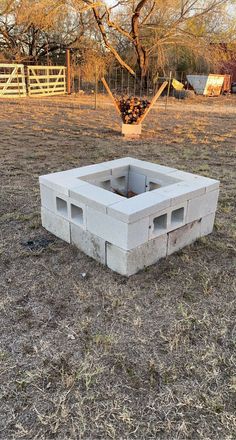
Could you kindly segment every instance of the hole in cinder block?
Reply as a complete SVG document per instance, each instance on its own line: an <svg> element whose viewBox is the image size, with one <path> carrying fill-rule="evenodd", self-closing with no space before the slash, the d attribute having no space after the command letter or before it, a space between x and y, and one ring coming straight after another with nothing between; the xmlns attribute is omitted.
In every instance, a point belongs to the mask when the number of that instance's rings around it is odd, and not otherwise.
<svg viewBox="0 0 236 440"><path fill-rule="evenodd" d="M171 224L178 224L183 222L184 218L184 207L177 209L173 211L172 210L171 217Z"/></svg>
<svg viewBox="0 0 236 440"><path fill-rule="evenodd" d="M71 204L71 217L74 222L80 225L84 224L83 223L83 209L75 205Z"/></svg>
<svg viewBox="0 0 236 440"><path fill-rule="evenodd" d="M159 232L157 231L165 230L167 227L167 214L162 214L164 215L159 216L155 218L154 218L153 222L154 226L154 232Z"/></svg>
<svg viewBox="0 0 236 440"><path fill-rule="evenodd" d="M161 188L161 185L157 183L153 182L150 181L149 184L149 191L155 190L156 189Z"/></svg>
<svg viewBox="0 0 236 440"><path fill-rule="evenodd" d="M63 216L66 217L68 216L68 212L67 203L66 201L58 197L56 197L56 208L58 213Z"/></svg>

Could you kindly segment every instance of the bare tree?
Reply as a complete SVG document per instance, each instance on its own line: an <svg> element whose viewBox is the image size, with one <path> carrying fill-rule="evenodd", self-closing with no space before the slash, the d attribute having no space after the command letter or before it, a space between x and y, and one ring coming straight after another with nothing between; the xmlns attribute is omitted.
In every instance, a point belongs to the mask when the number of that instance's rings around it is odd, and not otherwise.
<svg viewBox="0 0 236 440"><path fill-rule="evenodd" d="M134 69L128 64L125 58L121 56L114 43L114 36L119 36L126 41L127 45L132 47L136 54L139 69L141 77L145 77L147 73L150 56L157 52L161 61L164 56L165 48L171 45L186 45L193 48L199 49L209 43L210 35L209 26L199 35L199 23L204 22L207 24L207 19L223 13L223 9L231 2L227 0L177 0L173 1L167 0L119 0L112 6L103 1L99 4L95 3L91 0L83 0L83 2L91 8L96 23L102 37L103 43L108 50L112 53L121 66L125 68L130 74L135 75Z"/></svg>

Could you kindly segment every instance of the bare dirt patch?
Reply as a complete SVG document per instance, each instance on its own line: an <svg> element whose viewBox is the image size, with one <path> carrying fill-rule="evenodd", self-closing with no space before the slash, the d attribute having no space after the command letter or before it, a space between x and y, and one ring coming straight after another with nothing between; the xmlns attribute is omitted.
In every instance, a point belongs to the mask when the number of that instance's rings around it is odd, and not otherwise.
<svg viewBox="0 0 236 440"><path fill-rule="evenodd" d="M0 166L1 190L0 213L0 243L1 375L0 438L5 440L16 439L146 439L221 439L233 440L236 436L236 423L233 398L236 390L235 351L235 200L235 178L236 98L200 99L195 103L171 101L166 113L162 101L147 119L142 138L128 143L120 136L120 122L112 106L101 103L102 109L91 110L85 98L68 98L36 100L0 101ZM128 155L221 179L221 191L214 233L129 279L112 272L73 247L54 237L41 227L38 175L120 157Z"/></svg>

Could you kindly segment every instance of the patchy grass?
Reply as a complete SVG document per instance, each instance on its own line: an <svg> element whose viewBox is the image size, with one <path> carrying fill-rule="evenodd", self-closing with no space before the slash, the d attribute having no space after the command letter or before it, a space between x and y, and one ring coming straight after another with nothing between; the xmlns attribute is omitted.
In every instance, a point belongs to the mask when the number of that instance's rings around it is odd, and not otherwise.
<svg viewBox="0 0 236 440"><path fill-rule="evenodd" d="M1 101L0 130L0 158L1 188L0 219L1 234L0 247L0 296L1 342L0 350L1 384L0 439L59 439L123 439L171 439L233 440L236 436L235 399L236 384L235 361L235 237L235 128L236 98L209 99L181 102L171 101L165 114L161 101L147 119L142 140L126 142L120 135L120 122L111 106L92 111L84 97L42 100ZM55 238L41 227L38 175L111 159L128 155L221 179L221 190L215 228L212 235L199 240L191 246L128 279L110 271L75 248ZM37 246L27 246L28 242Z"/></svg>

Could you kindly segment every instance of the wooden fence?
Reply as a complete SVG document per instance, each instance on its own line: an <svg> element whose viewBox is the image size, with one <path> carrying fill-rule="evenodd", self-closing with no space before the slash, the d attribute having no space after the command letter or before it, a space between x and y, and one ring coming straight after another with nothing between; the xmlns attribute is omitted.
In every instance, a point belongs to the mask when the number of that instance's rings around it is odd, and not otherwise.
<svg viewBox="0 0 236 440"><path fill-rule="evenodd" d="M55 95L66 94L66 68L63 66L27 66L28 86L28 92L29 96L42 96Z"/></svg>
<svg viewBox="0 0 236 440"><path fill-rule="evenodd" d="M0 64L0 98L7 98L21 96L26 96L26 84L24 70L24 66L20 64Z"/></svg>

